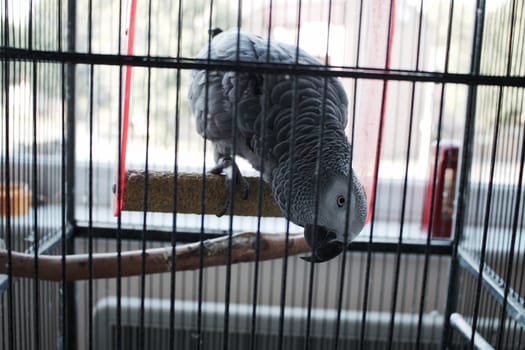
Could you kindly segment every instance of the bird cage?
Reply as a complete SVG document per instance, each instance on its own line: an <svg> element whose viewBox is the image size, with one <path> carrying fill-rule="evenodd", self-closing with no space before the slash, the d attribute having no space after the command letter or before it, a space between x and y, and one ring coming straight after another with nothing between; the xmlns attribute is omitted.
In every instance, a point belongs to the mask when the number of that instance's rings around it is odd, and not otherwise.
<svg viewBox="0 0 525 350"><path fill-rule="evenodd" d="M0 7L0 114L0 348L5 349L364 349L519 349L525 347L524 225L525 113L525 6L521 0L389 0L139 1L59 0L2 0Z"/></svg>

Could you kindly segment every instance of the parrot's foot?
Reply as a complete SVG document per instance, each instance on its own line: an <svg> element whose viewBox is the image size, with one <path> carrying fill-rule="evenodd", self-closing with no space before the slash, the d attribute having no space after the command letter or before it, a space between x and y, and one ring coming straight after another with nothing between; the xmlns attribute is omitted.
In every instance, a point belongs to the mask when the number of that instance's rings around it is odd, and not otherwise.
<svg viewBox="0 0 525 350"><path fill-rule="evenodd" d="M219 217L223 216L229 209L231 212L231 195L235 189L235 185L239 185L242 194L242 198L246 200L248 198L249 190L249 186L248 182L242 175L238 167L234 161L231 157L221 157L218 162L216 166L210 170L211 173L216 174L225 173L225 184L227 191L224 208L216 214Z"/></svg>

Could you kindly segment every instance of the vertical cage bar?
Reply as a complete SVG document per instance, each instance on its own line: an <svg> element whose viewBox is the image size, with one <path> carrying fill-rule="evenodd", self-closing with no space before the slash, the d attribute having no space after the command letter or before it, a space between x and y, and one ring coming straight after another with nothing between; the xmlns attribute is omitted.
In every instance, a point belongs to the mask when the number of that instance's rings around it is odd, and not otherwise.
<svg viewBox="0 0 525 350"><path fill-rule="evenodd" d="M282 350L284 346L284 337L285 313L287 286L287 278L289 274L289 255L288 242L290 234L290 219L286 220L285 244L281 279L280 298L280 308L278 334L278 349ZM298 75L292 76L292 90L291 117L289 143L290 155L288 170L289 170L287 190L290 198L292 197L294 171L296 171L294 166L295 160L296 134L296 128L298 105ZM294 69L299 64L299 49L300 35L302 16L302 0L297 0L297 32L295 40L295 46L296 46L294 63L292 65ZM286 204L286 217L290 218L292 208L290 199Z"/></svg>
<svg viewBox="0 0 525 350"><path fill-rule="evenodd" d="M75 144L76 140L75 119L75 88L76 80L75 78L76 68L74 63L66 63L66 112L67 116L66 145L66 171L67 179L66 184L67 200L66 204L67 210L67 220L69 225L76 226L75 209ZM76 0L68 0L67 5L67 51L71 53L75 52L76 48Z"/></svg>
<svg viewBox="0 0 525 350"><path fill-rule="evenodd" d="M370 301L372 265L372 248L374 237L374 232L376 221L376 196L379 179L379 170L383 137L383 128L387 105L386 104L388 93L388 80L384 78L382 86L380 114L378 124L379 128L377 138L376 149L374 157L374 167L372 180L373 182L371 190L371 201L368 214L370 217L370 224L366 266L366 276L364 290L362 321L360 336L359 349L362 350L365 348L365 344L367 321L367 314ZM390 69L392 45L394 34L395 12L396 0L390 0L388 12L387 41L386 53L385 57L384 66L386 70Z"/></svg>
<svg viewBox="0 0 525 350"><path fill-rule="evenodd" d="M444 349L450 347L452 338L450 317L455 311L457 307L459 288L459 262L458 249L466 222L469 200L470 173L472 162L475 131L477 91L478 86L473 84L468 88L467 106L463 139L463 148L460 173L459 178L459 187L465 190L459 191L457 201L456 221L454 231L455 233L452 248L451 260L445 310L445 318L441 346ZM478 75L480 71L481 55L484 21L485 0L477 0L475 19L470 73L474 75Z"/></svg>
<svg viewBox="0 0 525 350"><path fill-rule="evenodd" d="M399 283L402 257L401 250L401 246L403 242L403 235L405 227L406 215L407 208L406 204L408 192L408 183L413 133L415 99L416 87L416 82L412 82L411 86L410 99L409 119L407 141L407 147L405 156L404 175L401 205L400 223L396 253L395 276L393 280L393 293L391 303L391 314L388 337L389 341L389 350L393 345L395 322L396 313L398 301ZM415 71L419 71L422 29L423 19L424 0L420 0L419 8L416 55ZM416 347L419 347L420 336L420 325L422 321L422 308L421 306L418 323L418 330L416 338ZM422 282L423 286L427 283L428 275L424 269ZM425 254L425 262L428 262L429 256L428 248ZM424 304L424 291L421 298L421 303ZM438 134L440 131L440 127L438 127Z"/></svg>
<svg viewBox="0 0 525 350"><path fill-rule="evenodd" d="M173 164L174 181L172 222L172 232L177 232L178 223L177 222L177 207L178 193L176 184L178 173L179 146L180 130L180 102L181 70L177 68L176 75L176 91L175 104L174 151L174 166ZM171 242L172 248L171 252L173 259L171 266L170 277L170 295L169 348L174 350L177 339L175 335L175 303L177 282L176 277L176 270L177 262L176 255L177 235L172 233L171 238ZM181 46L182 36L182 12L183 0L178 0L177 29L177 60L180 62L182 45Z"/></svg>
<svg viewBox="0 0 525 350"><path fill-rule="evenodd" d="M10 216L11 208L9 200L5 200L5 223L6 227L5 238L5 243L7 251L7 317L8 319L7 342L9 349L13 349L15 339L14 335L15 331L12 320L14 320L14 306L13 299L14 295L13 291L12 264L12 251L13 247ZM7 58L2 61L2 70L4 82L4 89L3 93L5 94L4 101L5 105L4 116L5 137L4 148L4 169L3 178L5 182L5 198L10 199L10 161L9 144L10 140L9 135L9 126L10 110L9 112L10 98L9 94L10 88L10 62ZM9 46L9 10L8 1L4 1L4 27L3 45Z"/></svg>
<svg viewBox="0 0 525 350"><path fill-rule="evenodd" d="M444 71L448 73L449 67L451 43L454 13L454 0L450 0L449 11L449 19L447 27L446 49L444 67ZM425 277L422 283L420 303L419 306L419 316L417 333L416 338L416 346L419 346L421 341L422 324L422 320L427 290L427 280ZM424 276L427 276L430 261L428 251L430 247L432 235L432 231L433 211L436 209L431 207L429 218L426 246L426 251L423 269ZM441 86L439 108L438 134L441 135L442 123L444 114L445 102L444 96L446 88L446 84L444 82ZM436 195L436 189L437 173L432 180L431 203L434 203L434 199ZM440 135L437 140L436 151L433 168L437 170L438 162Z"/></svg>
<svg viewBox="0 0 525 350"><path fill-rule="evenodd" d="M202 305L204 297L204 251L205 229L205 210L206 206L205 201L201 201L200 206L201 213L200 216L200 224L199 239L200 243L199 248L199 257L198 286L198 301L196 323L197 342L196 346L197 350L202 350L203 314ZM208 118L204 118L204 123L203 154L202 171L201 173L203 178L202 185L200 190L201 198L205 198L206 188L206 172L207 138ZM206 60L206 64L210 64L211 58L211 46L214 8L214 0L210 0L209 7L208 30L208 34L206 42L208 49ZM208 115L209 111L209 107L210 73L209 69L205 69L205 96L204 115Z"/></svg>
<svg viewBox="0 0 525 350"><path fill-rule="evenodd" d="M75 209L75 144L76 140L75 119L75 99L76 91L75 87L76 81L75 77L76 71L75 64L71 63L67 63L65 67L65 80L66 118L67 122L66 129L65 159L65 170L66 210L65 214L67 225L66 231L71 232L64 244L66 249L62 251L62 273L65 277L65 254L74 254L75 250L74 245L74 239L76 226ZM77 348L77 321L76 288L74 282L66 282L64 278L62 282L62 302L65 309L63 317L62 330L64 334L63 341L63 345L65 349L73 350ZM67 22L66 26L67 44L67 52L75 52L76 48L76 0L67 0Z"/></svg>
<svg viewBox="0 0 525 350"><path fill-rule="evenodd" d="M66 308L64 322L66 323L64 331L65 335L64 340L64 349L75 350L78 348L77 335L77 302L76 287L74 282L64 282L66 286L62 291L63 297L66 302ZM67 242L67 249L66 254L75 254L74 234L69 236Z"/></svg>

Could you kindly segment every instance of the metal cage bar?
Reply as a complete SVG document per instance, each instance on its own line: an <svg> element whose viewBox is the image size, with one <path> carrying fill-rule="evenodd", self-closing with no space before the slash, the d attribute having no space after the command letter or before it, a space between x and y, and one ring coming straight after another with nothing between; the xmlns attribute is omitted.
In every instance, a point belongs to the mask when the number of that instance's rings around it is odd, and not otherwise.
<svg viewBox="0 0 525 350"><path fill-rule="evenodd" d="M428 2L422 1L411 7L402 2L390 1L390 21L400 20L397 15L420 19L412 48L398 55L414 56L415 63L382 68L366 66L362 53L366 22L364 0L357 5L342 1L330 1L328 8L307 0L295 2L295 45L299 46L305 19L313 12L329 11L324 65L301 64L298 55L295 64L276 64L269 59L259 63L239 61L240 43L237 39L237 60L194 59L184 56L181 43L193 34L182 26L196 14L185 1L177 2L177 36L169 42L177 45L176 56L155 50L155 18L164 8L154 0L144 3L147 12L142 19L143 50L131 56L122 53L120 40L116 52L96 49L98 1L89 0L87 28L81 26L83 5L73 0L58 0L40 12L30 9L27 32L11 20L13 9L20 5L12 0L4 0L1 11L4 24L0 29L3 89L2 162L1 182L8 185L19 179L10 172L11 167L31 180L31 187L57 187L43 175L59 173L60 218L50 219L35 209L32 214L33 243L16 237L11 232L22 227L9 215L13 208L6 202L7 216L0 218L1 236L7 242L7 275L0 278L0 347L15 348L36 344L41 348L52 347L54 333L63 348L74 349L87 338L87 348L94 348L98 326L90 312L98 312L99 302L105 294L116 293L114 344L119 349L126 347L132 326L127 324L128 298L136 288L140 297L136 344L145 348L150 342L150 296L170 297L168 339L171 348L179 345L178 298L197 299L193 337L196 348L206 349L210 336L225 348L242 347L238 336L230 330L239 325L237 301L252 305L244 319L250 336L244 348L256 349L262 344L283 349L292 344L302 348L339 348L348 344L344 334L356 334L356 347L381 346L392 348L409 337L417 347L426 345L426 335L440 333L440 348L479 346L481 337L497 349L523 343L525 326L523 294L525 276L517 267L522 263L523 189L523 164L525 157L525 130L519 116L523 102L523 58L512 56L523 50L524 6L515 0L494 9L484 0L475 2L472 31L470 52L468 72L451 67L458 18L463 14L456 0L442 1L448 26L439 39L429 37L424 28ZM348 82L350 128L353 137L361 82L371 80L409 91L408 134L404 144L403 173L397 189L402 199L399 219L394 207L390 238L364 237L353 242L337 265L303 267L287 250L280 261L263 262L258 254L253 265L232 265L233 235L237 229L237 217L229 216L227 229L209 227L209 217L201 212L196 225L186 227L177 209L178 191L166 194L173 198L173 209L163 218L165 225L157 225L148 210L148 171L155 153L152 136L158 105L169 101L174 161L170 169L177 175L185 134L181 95L189 70L206 70L206 85L216 72L235 72L236 83L243 74L255 72L263 76L286 75L294 79L294 101L298 95L297 81L306 75L324 79L323 97L327 92L327 78L342 78ZM413 159L418 96L431 84L440 102L430 118L438 124L437 149L443 140L442 121L449 117L449 92L459 85L467 91L464 105L461 156L453 239L435 240L430 228L423 240L405 236L411 191L409 175ZM97 165L95 150L98 123L96 81L107 72L118 73L118 121L118 145L120 155L123 67L132 66L146 97L143 157L146 171L140 220L130 219L133 215L119 213L113 225L97 222L98 176L105 171ZM116 250L119 255L131 247L140 248L145 258L148 247L170 244L173 254L180 245L193 242L201 242L200 266L193 275L178 272L175 260L169 273L159 276L140 275L137 279L122 277L122 260L118 260L119 277L110 281L66 282L66 254L88 253L90 267L97 251ZM39 107L46 104L39 89L59 90L62 107L60 160L54 165L58 172L40 167L38 128L53 128L53 123L39 120ZM348 64L331 64L329 54L332 18L348 26L348 12L340 19L341 4L355 7L354 15L359 17L355 39L356 50ZM243 16L250 2L232 2L228 19L219 19L221 0L197 2L206 10L200 19L209 30L222 20L244 29L250 25ZM204 269L203 259L207 239L230 237L226 268ZM41 273L38 256L47 253L61 255L63 280L55 286L37 280ZM34 256L35 280L16 280L10 268L11 252L25 250ZM19 122L33 136L26 152L11 147L13 124L9 116L19 117L29 111L30 117ZM444 69L425 67L421 58L431 40L446 42ZM83 135L79 129L82 103L88 105L89 164L80 169L77 154ZM277 0L264 5L262 25L267 32L269 48L272 30L282 24ZM28 107L10 110L14 85L25 79L31 82ZM289 337L289 316L298 311L289 307L303 306L306 312L299 327L304 339ZM155 77L174 74L168 81L176 86L173 96L155 86ZM58 303L58 324L40 303L45 297ZM118 37L122 36L125 7L122 0L118 4ZM260 234L265 223L260 214L263 198L259 191L256 230ZM447 302L439 318L428 313L428 306ZM478 143L482 124L492 137L484 148ZM27 332L26 340L22 320L25 315L40 327ZM260 331L274 321L276 334L262 340ZM206 176L209 148L203 140L204 160L198 170ZM208 300L223 301L221 312L209 313ZM86 197L88 218L79 219L79 204ZM275 304L278 318L267 318L265 304ZM403 97L383 87L383 110L389 109L385 96ZM507 117L501 107L506 103L517 108L515 116ZM319 314L322 308L334 319L334 329ZM519 169L498 169L498 160L505 160ZM432 278L444 282L438 292L430 288ZM209 324L220 324L220 333L209 336ZM490 176L486 186L475 177L477 172ZM48 232L41 227L59 223L60 229ZM245 140L233 139L234 155ZM329 336L319 337L319 327L327 327ZM504 61L493 47L500 47L508 57ZM88 42L76 42L85 28ZM60 76L59 81L44 82L46 76ZM430 181L435 197L437 177ZM37 191L32 193L33 203L40 201ZM239 101L242 92L235 88L235 99ZM513 181L499 185L495 178ZM437 154L431 161L436 168L439 161ZM377 314L372 305L388 312ZM288 221L285 236L293 232ZM494 111L494 115L481 115L484 110ZM294 116L299 104L295 101L292 108ZM382 280L391 273L391 284ZM146 259L142 260L142 272L146 271ZM202 195L209 184L202 182ZM358 309L356 314L346 312L351 308ZM414 284L404 282L412 275ZM234 121L240 115L236 105ZM372 227L379 221L372 215ZM386 338L377 330L384 327ZM408 324L412 333L403 333ZM37 22L46 24L40 31ZM78 331L86 325L86 334ZM265 100L263 110L269 109Z"/></svg>

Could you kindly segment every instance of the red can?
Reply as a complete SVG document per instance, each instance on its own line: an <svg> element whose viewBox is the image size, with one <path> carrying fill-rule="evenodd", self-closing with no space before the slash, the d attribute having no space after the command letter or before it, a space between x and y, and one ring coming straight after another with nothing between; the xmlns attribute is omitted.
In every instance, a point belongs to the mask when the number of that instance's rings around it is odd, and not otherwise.
<svg viewBox="0 0 525 350"><path fill-rule="evenodd" d="M445 238L450 238L452 233L452 227L455 208L456 184L456 177L458 166L458 160L459 148L457 144L441 141L438 150L436 143L433 147L432 154L430 158L430 171L425 193L424 206L422 218L422 230L426 232L431 224L431 233L432 237ZM434 179L436 180L434 200L432 202L432 190ZM436 150L438 153L437 167L434 169ZM432 211L432 220L429 219Z"/></svg>

